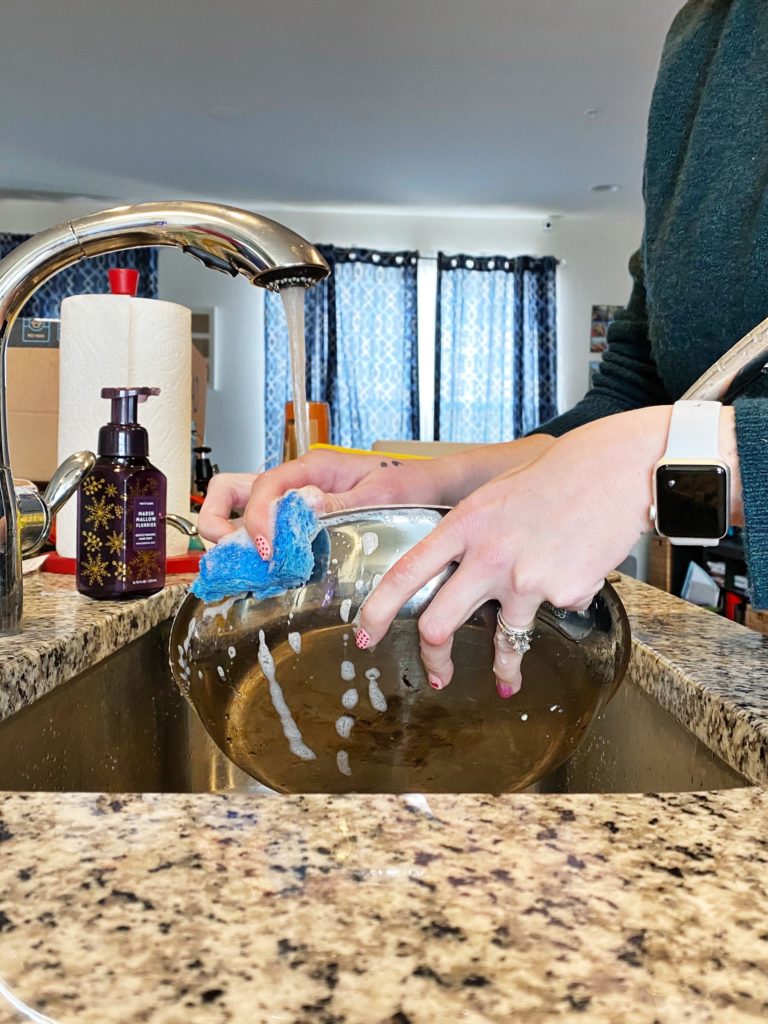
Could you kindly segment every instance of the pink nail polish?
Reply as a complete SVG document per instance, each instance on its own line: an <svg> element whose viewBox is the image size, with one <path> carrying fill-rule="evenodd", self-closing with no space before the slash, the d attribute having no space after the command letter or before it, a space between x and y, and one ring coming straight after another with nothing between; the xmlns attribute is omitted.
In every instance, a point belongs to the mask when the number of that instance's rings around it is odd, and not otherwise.
<svg viewBox="0 0 768 1024"><path fill-rule="evenodd" d="M434 689L439 690L443 688L443 684L439 677L432 674L428 674L428 681L430 686Z"/></svg>
<svg viewBox="0 0 768 1024"><path fill-rule="evenodd" d="M509 685L505 684L497 684L497 691L500 697L504 699L508 699L512 696L514 692L513 688Z"/></svg>
<svg viewBox="0 0 768 1024"><path fill-rule="evenodd" d="M355 642L357 647L362 650L367 649L370 645L371 641L370 637L364 629L360 628L357 631L355 638Z"/></svg>
<svg viewBox="0 0 768 1024"><path fill-rule="evenodd" d="M267 561L270 557L271 552L270 550L270 546L265 537L258 535L254 541L257 550L262 560Z"/></svg>

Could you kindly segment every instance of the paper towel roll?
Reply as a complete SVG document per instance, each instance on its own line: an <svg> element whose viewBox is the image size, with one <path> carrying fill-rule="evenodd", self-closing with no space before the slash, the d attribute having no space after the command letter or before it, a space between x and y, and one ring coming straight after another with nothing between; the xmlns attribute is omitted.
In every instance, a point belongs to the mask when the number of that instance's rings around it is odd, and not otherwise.
<svg viewBox="0 0 768 1024"><path fill-rule="evenodd" d="M169 302L118 295L86 295L64 298L61 307L58 461L75 451L85 449L96 450L99 429L109 420L110 404L99 396L102 387L129 386L157 386L162 394L139 407L139 417L149 434L150 461L166 475L168 482L167 511L182 515L188 515L191 466L191 314L188 308ZM64 557L76 558L76 501L68 502L57 517L57 552ZM167 529L167 550L169 555L184 554L189 540L177 531Z"/></svg>

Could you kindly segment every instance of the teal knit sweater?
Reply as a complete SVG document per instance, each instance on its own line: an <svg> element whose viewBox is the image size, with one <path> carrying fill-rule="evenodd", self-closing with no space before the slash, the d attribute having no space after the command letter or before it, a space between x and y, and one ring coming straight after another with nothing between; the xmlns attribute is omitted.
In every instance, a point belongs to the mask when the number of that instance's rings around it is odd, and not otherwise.
<svg viewBox="0 0 768 1024"><path fill-rule="evenodd" d="M629 302L609 329L608 348L592 389L575 408L538 429L557 436L572 428L607 415L647 405L671 403L746 332L768 316L768 0L689 0L675 19L665 43L649 117L644 186L646 213L642 246L629 262L634 285ZM768 379L764 377L735 402L737 442L743 483L746 549L754 604L768 608Z"/></svg>

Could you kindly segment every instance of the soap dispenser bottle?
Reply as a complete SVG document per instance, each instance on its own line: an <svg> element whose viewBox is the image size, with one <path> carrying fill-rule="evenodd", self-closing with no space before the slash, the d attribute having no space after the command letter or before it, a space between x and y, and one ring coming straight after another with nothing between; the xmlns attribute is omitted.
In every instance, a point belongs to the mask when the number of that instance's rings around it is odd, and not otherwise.
<svg viewBox="0 0 768 1024"><path fill-rule="evenodd" d="M165 582L166 553L165 524L167 483L165 475L150 463L147 430L138 423L138 405L159 394L159 388L102 388L101 397L111 400L111 419L99 432L98 458L92 472L81 485L78 494L78 540L76 586L81 593L95 599L114 599L146 596L162 589Z"/></svg>

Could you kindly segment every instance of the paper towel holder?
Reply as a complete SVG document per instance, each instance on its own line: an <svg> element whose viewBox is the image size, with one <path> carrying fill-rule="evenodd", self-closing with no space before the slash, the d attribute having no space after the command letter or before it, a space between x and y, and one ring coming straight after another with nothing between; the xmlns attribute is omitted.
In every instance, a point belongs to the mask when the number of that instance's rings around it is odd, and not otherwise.
<svg viewBox="0 0 768 1024"><path fill-rule="evenodd" d="M235 276L243 274L252 284L278 292L283 287L312 287L331 272L320 253L305 239L277 222L248 211L218 204L188 201L171 201L122 206L66 222L33 236L0 261L0 637L20 633L22 626L23 598L19 513L10 464L8 445L6 394L6 350L12 325L28 298L56 273L84 258L134 248L168 246L179 247L209 268Z"/></svg>

